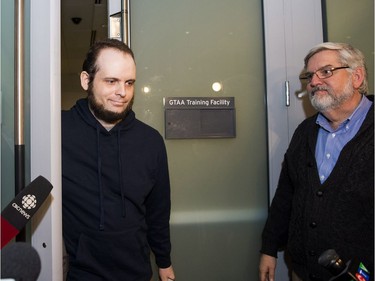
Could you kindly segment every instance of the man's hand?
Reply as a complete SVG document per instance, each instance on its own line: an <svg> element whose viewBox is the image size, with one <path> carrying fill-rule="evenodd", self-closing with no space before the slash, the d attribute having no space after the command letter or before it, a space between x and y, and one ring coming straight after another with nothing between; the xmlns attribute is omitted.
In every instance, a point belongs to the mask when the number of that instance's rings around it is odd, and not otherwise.
<svg viewBox="0 0 375 281"><path fill-rule="evenodd" d="M277 262L276 258L268 255L262 254L260 258L259 271L259 280L262 281L275 281L275 271Z"/></svg>
<svg viewBox="0 0 375 281"><path fill-rule="evenodd" d="M174 274L173 267L171 266L167 268L159 268L159 279L162 281L168 281L175 280L175 276Z"/></svg>

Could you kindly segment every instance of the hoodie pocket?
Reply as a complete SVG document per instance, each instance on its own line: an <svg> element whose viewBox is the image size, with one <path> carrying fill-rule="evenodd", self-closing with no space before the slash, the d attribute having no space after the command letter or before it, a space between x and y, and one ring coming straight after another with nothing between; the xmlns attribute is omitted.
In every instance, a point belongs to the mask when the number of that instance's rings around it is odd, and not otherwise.
<svg viewBox="0 0 375 281"><path fill-rule="evenodd" d="M146 232L138 228L119 232L91 232L81 234L76 255L75 264L77 267L104 277L110 281L109 277L116 281L121 276L122 280L135 280L139 276L142 281L141 277L147 276L151 276L150 255L150 250L146 238Z"/></svg>

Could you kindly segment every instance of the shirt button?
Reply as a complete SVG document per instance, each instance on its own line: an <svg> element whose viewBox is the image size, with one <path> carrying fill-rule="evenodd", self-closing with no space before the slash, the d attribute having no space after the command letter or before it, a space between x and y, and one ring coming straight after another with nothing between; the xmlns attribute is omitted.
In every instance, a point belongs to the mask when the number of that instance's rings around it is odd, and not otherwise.
<svg viewBox="0 0 375 281"><path fill-rule="evenodd" d="M323 191L320 190L316 192L316 194L318 197L322 197L323 195Z"/></svg>
<svg viewBox="0 0 375 281"><path fill-rule="evenodd" d="M329 159L331 155L329 154L331 153L327 153L326 155L327 159Z"/></svg>
<svg viewBox="0 0 375 281"><path fill-rule="evenodd" d="M320 177L320 180L324 180L325 178L324 174L323 176L322 174Z"/></svg>
<svg viewBox="0 0 375 281"><path fill-rule="evenodd" d="M314 250L310 250L309 253L309 254L311 257L316 256L316 252Z"/></svg>
<svg viewBox="0 0 375 281"><path fill-rule="evenodd" d="M336 134L334 133L332 133L332 138L335 138Z"/></svg>

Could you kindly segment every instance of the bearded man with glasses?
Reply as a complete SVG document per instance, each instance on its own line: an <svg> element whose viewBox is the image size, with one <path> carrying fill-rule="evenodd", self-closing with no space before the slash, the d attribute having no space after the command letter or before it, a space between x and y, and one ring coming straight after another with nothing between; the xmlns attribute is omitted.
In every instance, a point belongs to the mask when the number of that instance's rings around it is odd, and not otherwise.
<svg viewBox="0 0 375 281"><path fill-rule="evenodd" d="M312 104L318 113L302 122L296 130L285 154L278 185L262 235L262 242L259 275L260 281L275 281L277 253L280 249L285 249L290 258L292 280L315 281L333 280L340 272L331 270L330 266L323 266L318 258L327 250L334 249L343 261L357 260L362 262L370 273L370 280L373 280L374 222L374 117L373 95L368 95L367 72L363 54L357 49L347 44L326 42L315 46L305 57L304 73L299 78L307 82L306 88Z"/></svg>

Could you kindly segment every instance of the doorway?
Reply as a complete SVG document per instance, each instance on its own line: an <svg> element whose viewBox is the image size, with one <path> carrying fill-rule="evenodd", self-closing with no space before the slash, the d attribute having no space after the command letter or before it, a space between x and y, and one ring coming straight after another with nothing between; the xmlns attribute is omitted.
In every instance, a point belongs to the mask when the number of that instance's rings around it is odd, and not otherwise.
<svg viewBox="0 0 375 281"><path fill-rule="evenodd" d="M156 129L165 136L165 125L163 99L168 97L235 98L235 137L207 139L165 139L168 154L172 193L171 231L172 243L172 262L179 280L230 280L234 275L238 281L258 276L258 262L261 231L266 217L268 204L266 112L262 30L262 1L198 1L178 2L170 0L160 2L139 0L131 2L131 41L137 65L137 77L134 110L138 118ZM80 32L86 27L94 30L93 22L84 18L76 25L72 20L73 14L67 16L62 9L62 41L72 40L76 46L62 45L62 76L66 65L71 68L76 61L71 59L64 60L64 55L75 56L69 53L69 48L81 48ZM62 108L69 108L80 95L84 95L80 89L78 75L84 54L80 53L75 70L70 72L70 82L62 82ZM62 7L69 4L71 9L79 11L77 0L68 0ZM76 28L69 39L64 24L70 29ZM89 39L86 32L85 43L85 52L89 47ZM216 82L222 88L216 92L212 87ZM88 9L94 11L93 16L99 8L94 5ZM74 99L70 99L73 92L77 93ZM79 87L73 89L73 82Z"/></svg>

